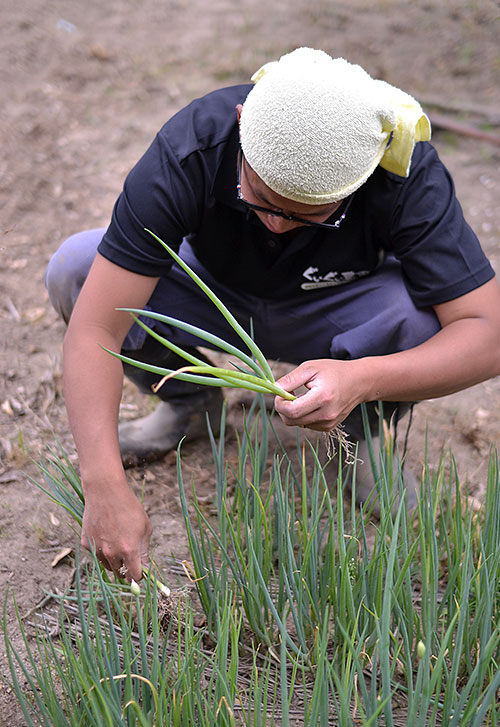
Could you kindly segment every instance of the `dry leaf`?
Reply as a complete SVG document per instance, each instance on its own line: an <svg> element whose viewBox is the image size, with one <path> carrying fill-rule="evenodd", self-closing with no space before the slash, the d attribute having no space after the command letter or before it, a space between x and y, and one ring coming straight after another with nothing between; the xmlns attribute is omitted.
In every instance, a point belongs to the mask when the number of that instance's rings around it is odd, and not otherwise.
<svg viewBox="0 0 500 727"><path fill-rule="evenodd" d="M42 319L46 315L46 311L44 307L38 307L34 308L28 309L24 311L22 317L29 322L32 323L36 322Z"/></svg>
<svg viewBox="0 0 500 727"><path fill-rule="evenodd" d="M56 555L51 564L52 568L56 567L60 562L68 556L72 554L74 548L70 547L65 547Z"/></svg>
<svg viewBox="0 0 500 727"><path fill-rule="evenodd" d="M14 470L10 470L1 474L0 475L0 484L6 484L20 480L20 473Z"/></svg>
<svg viewBox="0 0 500 727"><path fill-rule="evenodd" d="M13 270L17 270L24 269L28 263L28 259L26 258L19 258L21 259L16 259L10 262L9 263L9 268Z"/></svg>
<svg viewBox="0 0 500 727"><path fill-rule="evenodd" d="M17 309L12 300L8 297L5 300L5 306L11 315L13 319L18 321L22 319Z"/></svg>
<svg viewBox="0 0 500 727"><path fill-rule="evenodd" d="M49 518L52 525L56 527L60 526L60 522L56 516L51 512L49 514Z"/></svg>
<svg viewBox="0 0 500 727"><path fill-rule="evenodd" d="M91 56L97 59L97 60L106 62L112 60L113 57L111 52L106 48L102 46L95 45L90 48L90 52Z"/></svg>
<svg viewBox="0 0 500 727"><path fill-rule="evenodd" d="M14 412L11 405L9 400L7 398L1 405L0 407L3 412L8 416L12 417L14 416Z"/></svg>

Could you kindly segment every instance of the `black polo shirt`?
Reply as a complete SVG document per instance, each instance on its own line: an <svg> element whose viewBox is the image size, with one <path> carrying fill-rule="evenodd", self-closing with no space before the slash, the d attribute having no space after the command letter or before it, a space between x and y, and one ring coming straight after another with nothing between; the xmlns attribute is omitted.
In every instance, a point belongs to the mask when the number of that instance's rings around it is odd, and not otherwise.
<svg viewBox="0 0 500 727"><path fill-rule="evenodd" d="M328 230L301 227L293 237L271 233L254 214L236 199L236 164L238 145L237 104L244 101L252 86L242 85L216 91L192 102L164 125L145 154L129 174L114 209L111 223L99 247L99 252L113 262L133 272L150 276L168 275L173 260L144 228L149 228L176 250L184 237L188 238L199 260L216 278L232 289L268 299L317 294L372 272L388 253L400 259L406 287L417 306L427 306L451 300L483 284L495 275L469 225L464 220L451 177L429 143L417 143L413 156L410 176L405 180L378 167L368 180L354 195L344 221L338 229Z"/></svg>

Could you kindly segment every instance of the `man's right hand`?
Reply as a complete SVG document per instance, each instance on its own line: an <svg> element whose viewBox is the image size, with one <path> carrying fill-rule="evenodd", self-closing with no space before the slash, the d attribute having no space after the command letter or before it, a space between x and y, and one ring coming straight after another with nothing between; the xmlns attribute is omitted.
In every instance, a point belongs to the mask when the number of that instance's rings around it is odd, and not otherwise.
<svg viewBox="0 0 500 727"><path fill-rule="evenodd" d="M142 566L149 563L149 544L152 528L150 521L142 505L128 486L121 486L114 495L112 487L104 485L100 492L94 488L92 494L87 494L81 533L81 545L88 550L95 549L98 560L107 568L123 579L139 581L142 577Z"/></svg>

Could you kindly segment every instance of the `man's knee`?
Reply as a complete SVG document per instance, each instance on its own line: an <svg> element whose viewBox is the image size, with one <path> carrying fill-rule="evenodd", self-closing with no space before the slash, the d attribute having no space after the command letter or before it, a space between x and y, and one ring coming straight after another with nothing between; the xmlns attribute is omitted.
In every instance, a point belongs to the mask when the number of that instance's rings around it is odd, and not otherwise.
<svg viewBox="0 0 500 727"><path fill-rule="evenodd" d="M104 228L99 228L78 233L65 240L49 261L45 275L45 284L51 303L58 314L66 323L68 322L76 300L94 259L98 245L104 233Z"/></svg>
<svg viewBox="0 0 500 727"><path fill-rule="evenodd" d="M332 340L330 350L331 357L338 359L355 359L367 356L391 354L412 348L426 341L439 331L440 324L432 308L424 309L417 309L407 294L394 299L386 308L374 306L374 313L367 316L365 320L335 336Z"/></svg>
<svg viewBox="0 0 500 727"><path fill-rule="evenodd" d="M433 309L431 308L416 308L409 297L406 300L406 305L403 303L398 311L398 328L396 338L396 346L398 351L406 350L417 346L426 341L434 335L440 330L440 323Z"/></svg>

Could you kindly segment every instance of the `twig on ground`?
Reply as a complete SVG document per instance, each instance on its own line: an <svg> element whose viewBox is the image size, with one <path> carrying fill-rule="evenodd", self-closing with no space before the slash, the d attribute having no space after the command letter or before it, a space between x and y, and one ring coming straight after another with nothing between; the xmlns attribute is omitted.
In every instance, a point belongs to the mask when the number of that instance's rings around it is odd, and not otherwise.
<svg viewBox="0 0 500 727"><path fill-rule="evenodd" d="M473 125L458 121L442 114L430 113L429 116L432 126L436 128L440 128L460 135L478 139L500 146L500 135L479 128Z"/></svg>

